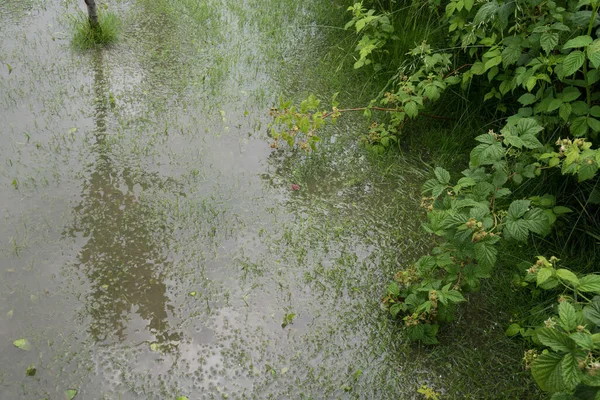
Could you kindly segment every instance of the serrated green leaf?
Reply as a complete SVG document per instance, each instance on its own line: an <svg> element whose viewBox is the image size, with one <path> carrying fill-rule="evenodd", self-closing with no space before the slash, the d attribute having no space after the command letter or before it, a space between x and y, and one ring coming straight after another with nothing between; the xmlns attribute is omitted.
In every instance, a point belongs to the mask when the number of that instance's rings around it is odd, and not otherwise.
<svg viewBox="0 0 600 400"><path fill-rule="evenodd" d="M590 61L590 62L594 68L596 68L600 67L600 39L596 39L593 43L588 46L586 50L587 56Z"/></svg>
<svg viewBox="0 0 600 400"><path fill-rule="evenodd" d="M563 50L568 49L574 48L585 47L592 43L593 39L589 36L587 35L583 35L574 38L566 42L564 46L563 45Z"/></svg>
<svg viewBox="0 0 600 400"><path fill-rule="evenodd" d="M584 307L583 312L584 317L597 327L600 327L600 296L595 296L590 303L589 303Z"/></svg>
<svg viewBox="0 0 600 400"><path fill-rule="evenodd" d="M556 98L550 101L548 105L547 112L551 112L557 110L563 103L562 99Z"/></svg>
<svg viewBox="0 0 600 400"><path fill-rule="evenodd" d="M544 129L535 119L531 118L524 118L519 120L516 126L516 130L519 136L527 135L531 135L535 136Z"/></svg>
<svg viewBox="0 0 600 400"><path fill-rule="evenodd" d="M550 227L546 216L542 209L538 208L535 208L530 210L523 216L523 220L527 222L527 228L531 231L539 235L544 235L549 233Z"/></svg>
<svg viewBox="0 0 600 400"><path fill-rule="evenodd" d="M458 180L457 185L459 185L463 187L470 187L475 185L476 183L476 182L473 178L469 177L463 177Z"/></svg>
<svg viewBox="0 0 600 400"><path fill-rule="evenodd" d="M400 294L400 289L397 283L396 282L392 282L388 285L387 289L388 293L393 295L395 296L399 296Z"/></svg>
<svg viewBox="0 0 600 400"><path fill-rule="evenodd" d="M586 180L591 179L594 177L598 170L598 166L593 162L589 164L585 161L580 167L578 171L578 181L581 182Z"/></svg>
<svg viewBox="0 0 600 400"><path fill-rule="evenodd" d="M583 276L580 280L577 290L583 292L589 292L596 293L600 294L600 275L593 275L589 275Z"/></svg>
<svg viewBox="0 0 600 400"><path fill-rule="evenodd" d="M536 76L531 76L525 81L524 86L530 93L535 87L538 79Z"/></svg>
<svg viewBox="0 0 600 400"><path fill-rule="evenodd" d="M581 380L581 372L578 366L578 361L572 353L567 353L563 358L561 364L562 376L563 382L567 391L572 391L577 385Z"/></svg>
<svg viewBox="0 0 600 400"><path fill-rule="evenodd" d="M537 286L541 285L545 282L551 277L552 277L554 273L554 269L552 268L542 268L537 274L536 282Z"/></svg>
<svg viewBox="0 0 600 400"><path fill-rule="evenodd" d="M507 182L508 178L507 174L504 171L500 170L494 173L492 179L492 183L496 189L500 188L501 187Z"/></svg>
<svg viewBox="0 0 600 400"><path fill-rule="evenodd" d="M515 200L510 204L508 212L508 218L515 220L523 216L529 209L531 202L530 200Z"/></svg>
<svg viewBox="0 0 600 400"><path fill-rule="evenodd" d="M446 170L440 167L436 167L434 170L435 175L439 183L447 185L450 181L450 173Z"/></svg>
<svg viewBox="0 0 600 400"><path fill-rule="evenodd" d="M531 371L534 378L542 390L550 392L560 391L564 385L562 377L562 372L561 363L563 359L562 355L554 353L545 353L536 358L531 367Z"/></svg>
<svg viewBox="0 0 600 400"><path fill-rule="evenodd" d="M589 108L586 102L582 101L577 101L573 103L572 104L572 110L574 114L579 115L585 115L589 113Z"/></svg>
<svg viewBox="0 0 600 400"><path fill-rule="evenodd" d="M500 142L495 142L491 145L485 144L481 144L477 146L471 151L470 155L470 159L473 166L487 165L492 164L500 160L504 154L504 150Z"/></svg>
<svg viewBox="0 0 600 400"><path fill-rule="evenodd" d="M577 319L576 312L572 304L566 301L560 303L558 308L560 325L566 331L572 331L576 329L577 323ZM559 273L561 271L568 271L559 269L556 272L558 276L562 279Z"/></svg>
<svg viewBox="0 0 600 400"><path fill-rule="evenodd" d="M455 290L449 290L449 291L445 293L446 298L451 301L455 303L457 303L466 301L462 294L459 291Z"/></svg>
<svg viewBox="0 0 600 400"><path fill-rule="evenodd" d="M539 341L544 345L549 347L553 350L559 352L570 352L574 347L574 342L570 339L568 335L555 329L549 328L541 328L536 331L536 335Z"/></svg>
<svg viewBox="0 0 600 400"><path fill-rule="evenodd" d="M563 73L565 77L573 75L576 72L582 67L584 62L586 58L585 54L581 51L573 51L567 55L563 61Z"/></svg>
<svg viewBox="0 0 600 400"><path fill-rule="evenodd" d="M591 351L594 349L594 345L592 335L588 333L582 332L575 332L570 335L570 337L579 347L584 349L585 350Z"/></svg>
<svg viewBox="0 0 600 400"><path fill-rule="evenodd" d="M513 220L509 218L506 222L504 230L505 236L507 233L516 240L521 241L527 241L529 234L529 230L528 223L522 219Z"/></svg>
<svg viewBox="0 0 600 400"><path fill-rule="evenodd" d="M504 48L502 52L503 64L504 68L511 65L516 63L520 59L522 52L522 47L517 44L511 44ZM510 83L506 80L501 83L507 85L506 89L503 94L504 94L510 90ZM501 88L500 88L503 93L502 86Z"/></svg>
<svg viewBox="0 0 600 400"><path fill-rule="evenodd" d="M552 32L546 32L541 35L540 42L540 44L543 50L548 54L554 50L557 45L559 40L559 36L558 33Z"/></svg>
<svg viewBox="0 0 600 400"><path fill-rule="evenodd" d="M535 149L543 147L542 143L533 135L531 134L525 134L520 137L523 142L525 147L529 149Z"/></svg>
<svg viewBox="0 0 600 400"><path fill-rule="evenodd" d="M583 116L582 117L578 117L573 120L572 120L571 124L569 128L572 135L577 137L581 137L586 135L588 131L587 118L588 117Z"/></svg>
<svg viewBox="0 0 600 400"><path fill-rule="evenodd" d="M571 105L568 103L562 103L559 109L559 115L562 120L563 118L563 121L568 121L570 114L571 116L572 109Z"/></svg>
<svg viewBox="0 0 600 400"><path fill-rule="evenodd" d="M484 3L480 8L473 19L473 24L478 25L485 22L490 19L493 15L497 13L499 6L496 0L495 0Z"/></svg>
<svg viewBox="0 0 600 400"><path fill-rule="evenodd" d="M396 303L392 305L389 310L393 318L397 318L396 317L401 311L403 311L403 304L401 303Z"/></svg>
<svg viewBox="0 0 600 400"><path fill-rule="evenodd" d="M587 120L587 125L595 132L600 132L600 121L594 118L590 117L588 117Z"/></svg>
<svg viewBox="0 0 600 400"><path fill-rule="evenodd" d="M504 137L503 143L507 146L512 146L521 149L525 144L525 143L519 136L506 134Z"/></svg>
<svg viewBox="0 0 600 400"><path fill-rule="evenodd" d="M495 265L497 257L497 250L494 245L488 242L479 242L474 245L475 257L476 259L481 266L485 268L491 268Z"/></svg>
<svg viewBox="0 0 600 400"><path fill-rule="evenodd" d="M407 116L411 118L417 117L418 113L418 107L417 103L413 101L408 101L404 106L404 110Z"/></svg>

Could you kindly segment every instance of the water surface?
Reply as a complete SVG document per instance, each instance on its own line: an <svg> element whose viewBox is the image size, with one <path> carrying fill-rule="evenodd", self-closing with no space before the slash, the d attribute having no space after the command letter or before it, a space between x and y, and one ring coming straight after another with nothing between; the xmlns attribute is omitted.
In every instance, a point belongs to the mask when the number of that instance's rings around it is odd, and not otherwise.
<svg viewBox="0 0 600 400"><path fill-rule="evenodd" d="M0 319L0 390L2 399L61 399L68 388L78 390L77 399L172 399L184 395L190 398L411 398L420 384L433 378L427 370L411 362L378 300L393 271L418 257L426 246L418 227L418 185L424 174L403 161L383 174L355 145L354 132L365 128L362 119L349 117L324 134L328 139L320 154L310 155L271 150L266 134L270 108L280 93L299 98L309 90L329 99L332 71L314 68L329 34L317 27L315 15L324 9L344 12L345 6L331 2L251 0L109 1L106 6L119 14L125 23L122 40L112 48L80 51L71 48L68 17L82 7L77 1L9 1L0 5L0 186ZM25 337L33 347L27 351L14 347L12 341ZM340 95L350 102L356 95L351 87ZM31 364L37 369L34 377L24 373Z"/></svg>

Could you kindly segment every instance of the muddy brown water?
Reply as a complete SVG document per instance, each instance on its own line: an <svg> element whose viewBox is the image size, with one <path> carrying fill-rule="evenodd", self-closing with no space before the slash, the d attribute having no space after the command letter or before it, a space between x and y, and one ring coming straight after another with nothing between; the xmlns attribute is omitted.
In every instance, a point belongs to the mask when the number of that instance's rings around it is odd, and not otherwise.
<svg viewBox="0 0 600 400"><path fill-rule="evenodd" d="M268 112L280 93L298 97L309 89L327 98L327 71L315 69L305 60L322 51L323 33L314 21L319 2L259 0L108 1L108 6L125 21L121 41L110 49L79 51L72 48L69 16L84 7L78 2L9 1L0 5L0 376L0 399L62 399L68 389L77 390L76 399L275 398L410 398L428 376L427 371L409 366L393 337L397 329L378 304L391 272L419 255L424 245L418 229L415 172L384 177L345 136L364 127L359 119L342 120L329 134L339 139L334 150L310 157L270 149L267 134ZM16 339L26 338L32 347L28 352L12 345ZM35 366L35 376L25 376L28 366ZM331 2L332 11L345 9Z"/></svg>

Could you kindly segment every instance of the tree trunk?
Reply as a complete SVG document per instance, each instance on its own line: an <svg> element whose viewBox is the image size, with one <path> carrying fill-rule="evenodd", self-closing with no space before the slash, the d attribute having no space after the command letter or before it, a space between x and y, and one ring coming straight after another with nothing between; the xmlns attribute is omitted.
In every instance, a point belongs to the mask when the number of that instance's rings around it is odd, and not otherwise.
<svg viewBox="0 0 600 400"><path fill-rule="evenodd" d="M97 8L96 5L95 0L84 0L87 6L88 11L89 21L91 28L95 30L100 30L100 26L98 20Z"/></svg>

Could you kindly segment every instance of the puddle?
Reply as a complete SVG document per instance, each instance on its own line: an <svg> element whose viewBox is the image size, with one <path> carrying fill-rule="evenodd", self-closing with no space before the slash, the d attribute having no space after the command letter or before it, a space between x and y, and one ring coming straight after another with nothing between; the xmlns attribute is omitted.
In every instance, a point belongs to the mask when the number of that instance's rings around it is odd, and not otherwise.
<svg viewBox="0 0 600 400"><path fill-rule="evenodd" d="M125 21L122 41L112 48L82 52L71 49L66 16L81 8L78 1L51 3L10 1L0 6L3 40L0 44L0 214L4 220L0 228L0 389L3 398L61 398L66 389L78 390L77 399L173 399L184 394L190 398L408 398L428 372L411 365L394 333L398 328L379 307L382 289L397 266L416 258L427 244L419 233L418 187L424 173L401 163L383 173L356 148L348 133L363 128L361 118L347 118L328 133L339 140L312 156L273 152L266 136L269 109L280 93L303 94L309 89L330 98L323 73L302 60L322 50L323 33L313 23L320 2L257 0L240 1L148 0L107 2ZM11 342L25 337L33 344L30 351L19 350ZM36 376L24 375L29 365L36 365Z"/></svg>

